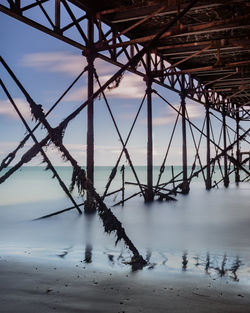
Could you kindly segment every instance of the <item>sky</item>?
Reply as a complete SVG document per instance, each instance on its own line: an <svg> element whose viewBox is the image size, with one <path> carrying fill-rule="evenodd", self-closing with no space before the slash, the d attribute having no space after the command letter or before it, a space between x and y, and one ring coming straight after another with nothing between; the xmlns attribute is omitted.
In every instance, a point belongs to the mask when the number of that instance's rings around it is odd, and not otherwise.
<svg viewBox="0 0 250 313"><path fill-rule="evenodd" d="M44 111L47 112L60 96L86 66L86 59L82 55L80 50L22 23L0 12L0 25L1 55L14 72L36 103L42 104ZM105 93L125 142L125 140L144 95L146 87L142 78L130 73L126 72L119 87ZM94 106L95 148L95 165L114 165L119 155L122 146L103 99L96 99ZM154 164L158 166L162 163L177 114L163 101L155 95L153 99L153 130ZM0 93L0 161L17 146L26 133L25 128L1 88ZM87 123L86 108L69 125L65 133L64 144L81 165L86 165L86 145ZM48 118L49 123L55 128L63 119L87 99L87 77L85 73ZM146 165L147 134L146 101L143 106L128 144L128 150L135 165ZM0 67L1 78L9 91L15 102L23 114L32 129L36 123L31 119L29 107L23 95L16 86L3 67ZM180 165L182 160L181 120L179 120L167 161L167 165ZM205 111L203 106L187 99L187 105L189 117L198 127L202 127ZM95 59L95 66L100 80L103 84L118 68L99 59ZM180 103L179 95L175 93L157 86L152 86L178 110ZM61 158L56 148L50 146L46 152L54 165L68 165ZM195 154L195 149L189 127L187 124L188 148L188 163L192 165ZM40 128L34 133L39 140L47 135L46 130ZM219 124L214 118L214 135L218 140L220 131ZM20 152L17 159L34 143L30 140ZM206 142L203 138L200 149L204 161ZM41 165L42 158L38 156L29 164L34 165ZM199 133L193 129L195 138L199 141ZM38 11L34 9L32 18L38 17ZM76 40L76 35L72 32L67 34ZM228 123L234 128L234 122L228 119ZM126 164L124 157L121 162ZM65 15L65 23L68 21Z"/></svg>

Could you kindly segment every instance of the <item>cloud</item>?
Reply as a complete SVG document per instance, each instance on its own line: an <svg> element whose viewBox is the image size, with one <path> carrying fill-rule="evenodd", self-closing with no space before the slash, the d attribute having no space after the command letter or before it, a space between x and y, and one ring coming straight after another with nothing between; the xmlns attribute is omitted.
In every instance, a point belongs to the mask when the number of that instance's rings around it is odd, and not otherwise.
<svg viewBox="0 0 250 313"><path fill-rule="evenodd" d="M22 58L21 63L22 66L28 67L42 71L57 73L64 73L73 76L78 75L83 68L87 65L86 58L80 55L75 55L65 52L48 52L44 53L33 53L27 54ZM143 97L146 87L141 77L130 73L127 73L123 78L118 88L115 88L106 92L108 97L119 98L127 98L134 99ZM110 78L117 68L111 64L98 58L95 62L95 66L100 79L101 84L105 83ZM65 98L66 101L81 101L87 97L87 91L86 87L76 89ZM96 90L98 87L97 82L96 84Z"/></svg>
<svg viewBox="0 0 250 313"><path fill-rule="evenodd" d="M33 68L43 71L52 72L65 73L71 75L77 75L86 65L85 57L84 59L81 55L74 55L63 52L49 52L45 53L35 53L27 54L22 58L21 63L22 66Z"/></svg>
<svg viewBox="0 0 250 313"><path fill-rule="evenodd" d="M177 112L173 109L171 108L167 105L161 116L155 117L153 117L153 125L159 126L163 125L167 125L175 122L177 116ZM204 109L202 105L194 102L191 102L186 104L189 119L191 120L200 118L204 116ZM180 110L179 109L180 104L173 104L176 110ZM146 120L144 119L143 123L146 123ZM179 122L181 118L181 116L180 115L179 118Z"/></svg>
<svg viewBox="0 0 250 313"><path fill-rule="evenodd" d="M177 116L172 115L171 116L159 117L153 118L153 125L159 126L164 125L170 124L171 123L175 121L176 117Z"/></svg>
<svg viewBox="0 0 250 313"><path fill-rule="evenodd" d="M112 89L106 89L105 94L107 98L133 99L140 99L144 96L145 90L145 84L141 78L133 74L127 73L123 78L120 83L119 87ZM87 86L83 86L82 88L77 88L64 98L65 101L82 101L87 99ZM105 75L99 77L102 86L111 76ZM98 90L99 86L95 82L95 90Z"/></svg>
<svg viewBox="0 0 250 313"><path fill-rule="evenodd" d="M117 98L136 99L141 98L144 96L146 87L141 77L139 77L135 74L127 73L122 79L119 86L106 92L109 97ZM108 76L104 76L100 78L102 83L106 82L109 78Z"/></svg>
<svg viewBox="0 0 250 313"><path fill-rule="evenodd" d="M154 126L158 126L167 125L175 122L177 116L177 112L171 108L167 105L166 105L164 109L160 112L162 114L159 116L153 116L152 118L152 122ZM145 118L144 117L141 121L142 124L147 124L147 119ZM174 107L178 110L179 110L179 104L173 104ZM179 118L180 120L180 117Z"/></svg>
<svg viewBox="0 0 250 313"><path fill-rule="evenodd" d="M87 99L87 88L86 86L82 86L84 87L76 88L73 90L68 94L64 97L64 101L69 101L67 102L76 101L86 101Z"/></svg>
<svg viewBox="0 0 250 313"><path fill-rule="evenodd" d="M120 112L122 113L118 113L117 116L119 119L127 121L134 121L136 114L135 112ZM141 117L139 115L138 119L139 121ZM124 104L123 109L125 106Z"/></svg>
<svg viewBox="0 0 250 313"><path fill-rule="evenodd" d="M18 119L19 117L9 100L0 100L0 115L4 115L13 118ZM20 98L15 98L13 99L16 105L22 114L24 118L30 118L31 114L30 115L30 110L29 105L24 99Z"/></svg>
<svg viewBox="0 0 250 313"><path fill-rule="evenodd" d="M16 149L20 142L14 141L0 141L0 164L4 158L11 152L15 149ZM33 144L34 143L26 142L24 147L18 152L16 157L14 161L14 163L15 163L20 160L20 155L24 154Z"/></svg>
<svg viewBox="0 0 250 313"><path fill-rule="evenodd" d="M15 147L19 144L17 142L5 141L0 141L0 155L4 155L5 157L5 153L7 156L7 152L8 153L15 148L17 148Z"/></svg>
<svg viewBox="0 0 250 313"><path fill-rule="evenodd" d="M195 102L190 102L192 103L187 103L187 107L188 115L190 119L196 119L202 117L204 117L205 112L204 107L204 106L200 104Z"/></svg>
<svg viewBox="0 0 250 313"><path fill-rule="evenodd" d="M57 73L64 73L73 76L78 75L84 68L87 65L86 58L80 55L75 55L65 52L42 52L38 53L34 53L26 54L21 60L21 66L28 67L42 71ZM96 59L95 66L99 74L104 74L111 73L114 67L108 63L103 61L100 59Z"/></svg>

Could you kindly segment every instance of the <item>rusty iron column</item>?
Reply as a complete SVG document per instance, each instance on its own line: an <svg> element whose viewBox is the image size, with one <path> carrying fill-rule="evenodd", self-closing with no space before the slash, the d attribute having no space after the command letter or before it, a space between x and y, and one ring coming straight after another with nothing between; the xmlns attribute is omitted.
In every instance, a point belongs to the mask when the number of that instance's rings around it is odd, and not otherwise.
<svg viewBox="0 0 250 313"><path fill-rule="evenodd" d="M186 95L186 91L184 85L184 75L182 75L181 80L182 80L180 96L181 100L182 123L182 162L183 172L183 176L182 193L185 194L189 193L189 185L187 177L187 147L186 128L186 99L185 101Z"/></svg>
<svg viewBox="0 0 250 313"><path fill-rule="evenodd" d="M60 19L61 21L60 15L61 17L60 10L60 0L55 0L55 24L54 28L55 32L60 32Z"/></svg>
<svg viewBox="0 0 250 313"><path fill-rule="evenodd" d="M206 130L207 148L207 152L206 161L207 165L206 172L206 189L209 190L211 189L211 175L210 158L211 158L210 153L210 119L209 104L209 100L207 96L206 99L206 104L205 108L206 112Z"/></svg>
<svg viewBox="0 0 250 313"><path fill-rule="evenodd" d="M94 184L94 102L93 100L88 103L87 112L87 176L90 181ZM94 22L93 17L91 14L88 18L88 35L87 56L86 54L88 65L88 99L93 96L94 88L94 61L95 57L94 44ZM93 200L87 191L87 200L85 204L85 213L90 213L95 211L95 208Z"/></svg>
<svg viewBox="0 0 250 313"><path fill-rule="evenodd" d="M147 54L147 75L146 79L147 89L147 138L147 187L145 199L147 201L152 201L154 197L153 194L153 149L152 128L152 87L151 66L151 55L149 51Z"/></svg>
<svg viewBox="0 0 250 313"><path fill-rule="evenodd" d="M222 118L223 134L224 152L224 186L227 187L229 186L228 166L228 159L226 150L227 146L226 129L226 112L225 103L223 103L222 112Z"/></svg>
<svg viewBox="0 0 250 313"><path fill-rule="evenodd" d="M236 138L237 142L236 147L236 157L238 164L239 164L241 160L240 159L240 149L239 132L240 127L239 123L240 121L239 117L239 113L237 110L236 117ZM240 176L239 165L236 165L235 177L235 181L236 183L240 182Z"/></svg>
<svg viewBox="0 0 250 313"><path fill-rule="evenodd" d="M21 13L20 7L21 9L21 0L15 0L15 6L16 10L20 11Z"/></svg>

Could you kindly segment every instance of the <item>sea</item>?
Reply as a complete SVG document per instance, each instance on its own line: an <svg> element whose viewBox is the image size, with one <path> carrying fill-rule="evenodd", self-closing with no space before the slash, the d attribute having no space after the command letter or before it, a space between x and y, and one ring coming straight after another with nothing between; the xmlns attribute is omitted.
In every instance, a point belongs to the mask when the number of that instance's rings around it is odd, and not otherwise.
<svg viewBox="0 0 250 313"><path fill-rule="evenodd" d="M222 183L217 184L220 180L220 169L216 167L213 179L214 188L206 191L202 174L192 180L189 195L177 194L172 201L158 201L157 196L153 202L145 203L143 197L139 194L126 201L123 205L119 204L122 198L121 188L123 183L121 167L118 167L116 176L108 191L111 195L105 198L105 202L122 224L128 236L149 264L142 271L152 271L156 273L171 272L190 272L196 275L208 275L236 283L240 282L250 286L250 182L246 181L238 184L234 183L234 176L230 176L231 183L227 189ZM116 239L114 234L108 235L104 232L102 222L97 214L81 215L74 209L55 216L44 219L38 219L43 216L72 206L71 201L62 190L56 179L52 177L52 173L40 166L36 167L23 167L15 173L0 186L0 257L7 256L58 260L66 262L83 262L88 266L94 266L101 269L108 268L119 270L128 269L131 253L122 242L115 244ZM94 184L98 193L102 195L113 167L105 166L95 166L95 173ZM124 169L125 187L125 199L140 191L135 176L127 164ZM56 168L60 176L68 187L71 183L72 167L61 166ZM168 181L173 176L181 172L181 166L167 167L160 180L160 184ZM140 184L146 184L147 171L145 166L135 166ZM76 189L72 194L77 204L82 204L85 200L85 196L79 196ZM160 170L160 166L153 166L154 184L157 184ZM188 167L188 174L192 172L192 167ZM172 189L172 183L164 187ZM7 168L0 173L2 175L9 169Z"/></svg>

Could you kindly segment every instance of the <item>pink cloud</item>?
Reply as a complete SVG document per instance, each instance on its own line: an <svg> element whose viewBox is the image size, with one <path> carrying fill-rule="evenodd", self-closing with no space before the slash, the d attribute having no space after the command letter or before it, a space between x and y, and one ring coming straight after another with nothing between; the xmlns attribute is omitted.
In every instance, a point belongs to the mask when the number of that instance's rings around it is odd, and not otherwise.
<svg viewBox="0 0 250 313"><path fill-rule="evenodd" d="M28 67L37 69L43 71L53 72L64 73L71 75L77 75L86 65L85 58L80 55L73 55L63 52L49 52L45 53L34 53L28 54L23 57L21 61L21 65Z"/></svg>
<svg viewBox="0 0 250 313"><path fill-rule="evenodd" d="M204 117L205 112L204 107L204 106L198 103L191 101L193 102L187 103L187 108L188 114L190 119L196 119L202 117Z"/></svg>
<svg viewBox="0 0 250 313"><path fill-rule="evenodd" d="M107 98L114 98L135 99L139 99L143 97L145 92L145 84L141 78L135 75L129 73L129 74L125 75L120 84L117 88L111 89L107 89L105 90L105 94ZM65 97L65 101L81 101L85 99L87 99L87 87L85 86L81 88L77 88L67 96ZM99 77L101 85L105 83L110 77L111 76L104 75L106 76L101 76ZM98 86L96 82L95 85L95 90L99 89L99 84Z"/></svg>
<svg viewBox="0 0 250 313"><path fill-rule="evenodd" d="M88 87L84 86L80 88L76 88L69 93L69 94L64 97L64 101L69 101L67 102L74 101L86 101L87 99L87 88Z"/></svg>
<svg viewBox="0 0 250 313"><path fill-rule="evenodd" d="M9 117L18 119L19 117L9 100L0 100L0 115L4 115ZM20 98L15 98L13 99L16 105L22 114L24 118L29 118L31 117L29 105L28 104L24 99Z"/></svg>
<svg viewBox="0 0 250 313"><path fill-rule="evenodd" d="M122 79L119 86L116 88L106 91L106 94L110 97L117 98L136 99L141 98L144 96L146 87L145 82L143 82L142 78L130 73L127 73ZM110 78L107 76L102 76L100 80L101 80L102 84Z"/></svg>
<svg viewBox="0 0 250 313"><path fill-rule="evenodd" d="M144 96L145 90L145 84L141 78L135 75L128 73L121 81L119 86L117 88L111 89L107 89L105 90L105 94L107 98L117 98L136 99L140 99ZM64 100L67 101L82 101L87 98L87 88L88 87L84 86L80 88L77 88L73 91L67 96L66 96ZM105 75L99 77L101 85L105 83L110 77L111 76ZM95 90L99 89L99 84L98 86L96 82L95 85Z"/></svg>
<svg viewBox="0 0 250 313"><path fill-rule="evenodd" d="M22 66L36 69L42 71L58 73L64 73L72 76L78 75L84 68L87 64L85 57L79 54L75 55L65 52L42 52L38 53L33 53L27 54L22 58L21 63ZM109 73L113 71L114 66L100 59L95 59L95 66L98 71L101 75Z"/></svg>
<svg viewBox="0 0 250 313"><path fill-rule="evenodd" d="M170 124L175 122L177 116L177 112L173 109L168 106L166 106L166 108L164 112L163 112L161 116L153 117L153 124L157 126ZM204 107L200 104L193 102L189 102L191 103L187 103L186 107L187 107L188 116L191 120L200 118L204 116ZM179 104L174 104L172 105L176 108L175 109L179 110ZM181 116L180 115L179 118L179 122L181 118ZM144 123L146 123L146 120L144 120Z"/></svg>
<svg viewBox="0 0 250 313"><path fill-rule="evenodd" d="M64 73L70 75L78 75L83 68L87 65L86 58L80 55L75 55L65 52L48 52L44 53L33 53L25 55L21 61L21 65L43 71L58 73ZM143 97L146 87L141 77L130 73L125 74L118 88L115 88L111 90L106 90L107 96L115 98L132 98L134 99ZM101 84L107 81L117 69L117 67L98 58L95 61L95 65ZM86 85L85 87L76 89L64 99L70 101L82 101L87 96ZM97 82L96 84L96 90L98 87Z"/></svg>

